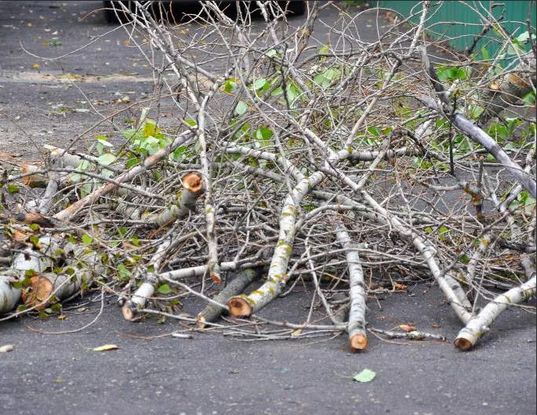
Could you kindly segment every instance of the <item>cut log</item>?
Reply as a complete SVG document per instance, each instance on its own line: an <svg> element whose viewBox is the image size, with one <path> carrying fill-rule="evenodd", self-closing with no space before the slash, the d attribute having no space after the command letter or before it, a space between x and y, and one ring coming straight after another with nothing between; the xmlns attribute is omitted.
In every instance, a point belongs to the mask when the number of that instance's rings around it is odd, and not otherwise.
<svg viewBox="0 0 537 415"><path fill-rule="evenodd" d="M38 187L42 188L46 187L48 182L48 178L42 174L36 172L42 169L37 166L25 163L22 165L22 169L21 173L26 176L24 176L21 181L27 186L34 188Z"/></svg>
<svg viewBox="0 0 537 415"><path fill-rule="evenodd" d="M237 273L226 287L217 295L212 299L216 302L222 304L226 304L228 300L232 297L242 293L247 286L252 283L259 274L259 269L246 269ZM211 303L201 312L197 315L198 325L199 328L204 328L207 322L214 322L221 315L223 311L227 311L227 307L221 308Z"/></svg>
<svg viewBox="0 0 537 415"><path fill-rule="evenodd" d="M467 351L474 347L477 342L489 329L489 327L498 316L510 305L518 304L534 296L536 292L536 278L535 273L530 280L523 284L510 290L505 293L500 295L486 305L477 316L473 317L459 333L454 342L456 347L463 351Z"/></svg>
<svg viewBox="0 0 537 415"><path fill-rule="evenodd" d="M38 309L43 309L56 302L64 300L71 297L80 291L85 285L90 286L94 275L104 273L104 268L99 255L94 251L85 246L68 243L62 248L62 254L66 259L66 264L60 273L44 272L31 277L31 283L29 287L23 290L22 297L23 302L28 306Z"/></svg>
<svg viewBox="0 0 537 415"><path fill-rule="evenodd" d="M353 353L361 350L365 350L368 343L365 314L366 310L366 289L363 271L357 249L353 245L347 230L340 220L336 226L336 235L339 243L346 250L346 260L348 264L348 268L350 283L350 297L351 303L347 330L349 335L350 348Z"/></svg>
<svg viewBox="0 0 537 415"><path fill-rule="evenodd" d="M8 312L14 309L18 303L20 299L21 295L21 288L16 288L13 284L19 281L18 279L10 276L0 275L0 315Z"/></svg>
<svg viewBox="0 0 537 415"><path fill-rule="evenodd" d="M142 216L142 220L148 223L155 224L159 226L165 225L169 225L175 221L183 218L187 216L189 212L193 210L199 197L204 191L203 181L201 175L195 171L187 174L183 179L183 190L177 205L174 205L160 213L156 214L150 214Z"/></svg>

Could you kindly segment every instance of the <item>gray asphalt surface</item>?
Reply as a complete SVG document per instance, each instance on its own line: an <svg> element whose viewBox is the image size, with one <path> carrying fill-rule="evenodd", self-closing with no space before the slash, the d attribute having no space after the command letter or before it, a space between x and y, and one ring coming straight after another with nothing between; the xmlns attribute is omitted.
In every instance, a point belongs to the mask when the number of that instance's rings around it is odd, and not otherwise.
<svg viewBox="0 0 537 415"><path fill-rule="evenodd" d="M413 323L421 330L448 336L448 343L428 342L400 345L371 338L367 353L349 354L344 336L328 340L273 342L242 342L214 334L194 333L191 340L163 336L183 328L174 320L159 325L154 318L136 324L123 321L118 306L105 300L103 313L89 328L70 334L55 335L38 333L77 330L96 318L102 304L84 299L66 306L66 320L25 318L0 323L0 345L13 344L14 351L0 354L0 414L56 415L85 414L314 414L477 415L504 414L523 415L536 413L536 316L520 308L506 311L475 350L463 354L450 345L461 326L435 285L419 284L411 287L410 293L386 294L369 299L369 322L376 328L389 329L403 323ZM110 131L110 125L104 122L88 135L83 132L103 119L91 109L90 103L106 118L125 105L116 101L128 94L134 101L152 93L153 83L142 80L151 74L134 49L125 45L126 34L105 22L101 13L85 14L100 7L100 2L0 2L0 150L20 160L38 157L42 144L66 145L73 140L81 147L101 130ZM298 291L261 311L261 317L294 321L307 312L310 297ZM348 378L367 367L378 374L372 383L360 384ZM54 57L73 51L94 40L93 44L58 61L44 61L23 51L22 47L35 55ZM64 71L93 79L73 85L60 79ZM362 28L374 37L373 14L365 14ZM337 19L337 10L325 10L321 16L328 26ZM90 349L109 343L118 345L120 350L98 353ZM186 303L184 312L196 313L198 304Z"/></svg>

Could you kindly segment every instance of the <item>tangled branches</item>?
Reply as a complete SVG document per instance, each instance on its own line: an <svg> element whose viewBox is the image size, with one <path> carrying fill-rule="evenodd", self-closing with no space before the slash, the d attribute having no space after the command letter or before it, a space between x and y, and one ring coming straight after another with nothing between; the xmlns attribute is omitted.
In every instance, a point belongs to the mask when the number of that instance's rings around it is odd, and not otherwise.
<svg viewBox="0 0 537 415"><path fill-rule="evenodd" d="M519 303L535 294L535 127L521 117L497 120L500 113L535 89L529 80L535 71L534 58L521 47L503 70L496 60L487 74L473 70L476 61L464 56L449 56L449 64L441 64L447 52L425 35L433 12L428 1L419 5L417 26L404 21L384 28L374 42L359 38L359 14L341 13L339 23L327 29L319 17L331 3L309 2L306 20L295 29L281 2L254 2L261 18L252 22L252 11L238 10L235 20L210 1L193 23L163 25L143 4L135 2L135 10L122 6L132 21L125 25L134 44L138 34L148 42L137 44L155 73L157 95L153 106L143 109L135 128L121 132L124 139L99 136L90 154L74 154L68 149L51 148L45 167L4 178L8 190L18 183L42 183L46 190L28 188L6 198L5 230L9 236L5 251L12 259L0 280L0 311L10 313L22 298L26 305L6 317L59 302L94 284L117 294L126 319L135 320L145 313L175 315L182 296L195 294L208 304L193 321L204 328L226 311L236 318L249 318L301 280L312 284L329 320L321 324L284 324L292 330L348 331L353 351L367 347L366 295L378 289L404 287L405 281L434 279L465 327L454 343L461 349L470 349L508 303ZM321 43L315 36L318 31L329 32L328 41ZM515 94L509 80L515 75L520 87ZM476 305L489 301L481 313ZM503 43L514 42L506 34ZM16 212L15 202L25 207Z"/></svg>

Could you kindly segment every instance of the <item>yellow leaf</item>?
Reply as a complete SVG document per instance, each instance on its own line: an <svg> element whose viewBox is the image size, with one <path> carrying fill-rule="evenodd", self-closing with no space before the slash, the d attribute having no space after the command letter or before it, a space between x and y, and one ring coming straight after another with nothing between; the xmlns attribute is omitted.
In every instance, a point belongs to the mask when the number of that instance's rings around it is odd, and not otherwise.
<svg viewBox="0 0 537 415"><path fill-rule="evenodd" d="M292 337L296 337L300 335L300 333L301 335L303 330L302 329L298 329L292 332Z"/></svg>
<svg viewBox="0 0 537 415"><path fill-rule="evenodd" d="M402 331L409 333L408 332L416 331L416 327L411 325L403 324L399 325L399 327Z"/></svg>
<svg viewBox="0 0 537 415"><path fill-rule="evenodd" d="M119 349L120 348L116 345L112 344L105 344L105 345L91 349L94 351L99 352L101 352L115 350Z"/></svg>
<svg viewBox="0 0 537 415"><path fill-rule="evenodd" d="M14 346L9 344L8 345L0 346L0 353L6 353L14 350Z"/></svg>
<svg viewBox="0 0 537 415"><path fill-rule="evenodd" d="M33 64L32 67L33 69L37 69L41 68L41 65L36 63L37 64Z"/></svg>

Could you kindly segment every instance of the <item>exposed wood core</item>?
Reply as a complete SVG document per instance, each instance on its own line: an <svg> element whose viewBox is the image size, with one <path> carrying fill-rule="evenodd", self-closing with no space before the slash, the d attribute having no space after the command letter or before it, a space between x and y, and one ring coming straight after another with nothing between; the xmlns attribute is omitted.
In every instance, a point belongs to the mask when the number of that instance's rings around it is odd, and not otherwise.
<svg viewBox="0 0 537 415"><path fill-rule="evenodd" d="M193 172L186 175L183 179L183 185L184 189L189 191L193 193L198 193L202 191L203 191L203 181L201 175L197 173Z"/></svg>
<svg viewBox="0 0 537 415"><path fill-rule="evenodd" d="M225 305L231 297L238 295L243 292L246 287L255 279L258 274L256 270L251 268L240 271L233 275L230 283L217 295L213 298L213 302ZM198 328L204 328L207 322L214 322L224 311L228 311L226 307L223 308L213 303L209 303L204 310L199 313L197 318L198 320Z"/></svg>
<svg viewBox="0 0 537 415"><path fill-rule="evenodd" d="M356 352L358 351L365 350L367 347L368 343L368 339L366 335L359 333L361 334L356 334L350 338L350 347L352 352Z"/></svg>
<svg viewBox="0 0 537 415"><path fill-rule="evenodd" d="M237 318L243 318L251 316L252 312L252 308L246 299L241 297L233 297L228 303L229 312L233 316Z"/></svg>
<svg viewBox="0 0 537 415"><path fill-rule="evenodd" d="M37 310L42 310L50 304L51 295L52 297L54 290L54 284L48 279L42 276L37 275L32 277L30 286L22 291L21 298L24 304L30 307L36 307Z"/></svg>

